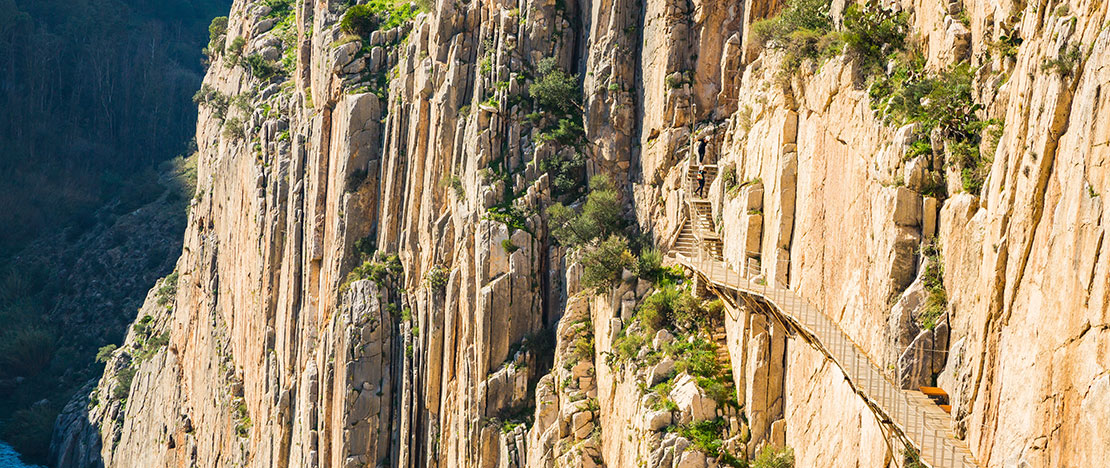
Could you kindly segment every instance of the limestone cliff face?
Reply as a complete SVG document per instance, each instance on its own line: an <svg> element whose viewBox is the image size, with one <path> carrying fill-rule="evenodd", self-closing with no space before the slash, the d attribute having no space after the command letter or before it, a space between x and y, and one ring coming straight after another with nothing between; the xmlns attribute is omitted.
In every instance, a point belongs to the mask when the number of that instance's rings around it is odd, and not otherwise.
<svg viewBox="0 0 1110 468"><path fill-rule="evenodd" d="M688 219L686 180L693 137L708 141L706 163L735 167L738 189L719 176L707 187L725 261L787 285L825 311L878 363L910 388L936 380L952 397L952 425L984 466L1100 466L1109 464L1110 384L1107 319L1110 269L1104 250L1110 99L1101 87L1110 81L1110 29L1106 3L966 5L964 27L958 6L929 0L902 3L932 71L966 58L977 68L974 86L985 116L1006 121L981 194L964 193L939 141L929 154L906 159L913 129L891 127L872 111L855 62L842 56L783 75L781 54L756 47L747 33L750 24L779 10L783 2L568 2L539 0L440 2L411 20L385 24L359 38L339 30L347 1L291 2L237 2L201 93L199 184L175 275L155 286L126 342L111 360L90 401L74 401L55 434L56 465L309 467L384 466L498 467L609 466L718 466L727 461L666 427L719 420L723 451L745 459L763 444L794 446L798 466L902 466L902 447L824 355L757 308L728 306L706 338L729 375L734 404L715 402L702 381L683 373L669 384L670 407L651 388L674 373L664 358L647 369L612 359L619 339L635 332L634 310L655 288L630 274L610 293L596 296L578 286L581 264L549 236L544 211L560 196L543 163L573 156L577 149L539 134L555 122L537 115L527 92L543 57L580 76L586 174L611 174L628 206L625 214L662 249L678 248ZM935 329L917 326L927 261L942 261L948 304ZM1071 73L1055 73L1043 64L1069 50L1079 44L1080 57ZM987 50L1017 30L1023 39L1015 54L990 58ZM927 177L946 181L948 197L921 195ZM661 333L642 345L660 354L674 338ZM920 251L936 238L940 259L928 260ZM833 1L834 18L846 6Z"/></svg>

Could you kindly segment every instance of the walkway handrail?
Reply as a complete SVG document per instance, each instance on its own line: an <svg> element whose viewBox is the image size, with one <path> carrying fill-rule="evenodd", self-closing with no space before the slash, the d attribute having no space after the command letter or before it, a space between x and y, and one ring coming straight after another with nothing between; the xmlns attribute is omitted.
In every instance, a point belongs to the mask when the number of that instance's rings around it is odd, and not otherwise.
<svg viewBox="0 0 1110 468"><path fill-rule="evenodd" d="M703 249L698 249L697 258L691 258L678 252L676 260L702 277L711 285L757 298L769 305L771 310L790 322L798 330L813 338L812 343L841 369L850 385L861 395L883 423L888 423L905 440L916 447L922 461L935 468L973 467L978 466L964 442L948 435L946 427L947 416L923 396L916 401L906 392L889 380L880 369L867 355L836 323L812 304L784 285L760 279L760 269L749 268L746 275L736 271L723 262L707 257Z"/></svg>

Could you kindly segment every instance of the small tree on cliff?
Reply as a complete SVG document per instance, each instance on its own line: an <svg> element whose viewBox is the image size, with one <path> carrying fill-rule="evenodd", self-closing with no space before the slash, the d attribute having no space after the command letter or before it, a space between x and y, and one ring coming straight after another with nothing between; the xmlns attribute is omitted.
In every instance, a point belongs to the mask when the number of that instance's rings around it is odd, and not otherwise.
<svg viewBox="0 0 1110 468"><path fill-rule="evenodd" d="M583 287L594 290L596 294L602 294L620 283L622 272L626 269L631 269L635 266L636 260L629 249L628 241L622 237L615 235L611 235L595 248L591 249L584 254L581 261L584 266L581 282Z"/></svg>
<svg viewBox="0 0 1110 468"><path fill-rule="evenodd" d="M603 239L619 231L623 226L621 215L621 205L617 198L613 184L607 176L599 175L590 180L590 191L581 212L577 212L559 202L547 209L552 234L561 245L573 247L583 245L598 239Z"/></svg>
<svg viewBox="0 0 1110 468"><path fill-rule="evenodd" d="M544 109L554 113L567 114L578 107L577 102L580 96L576 78L570 75L559 68L555 58L548 57L541 60L537 65L537 80L529 87L529 95Z"/></svg>

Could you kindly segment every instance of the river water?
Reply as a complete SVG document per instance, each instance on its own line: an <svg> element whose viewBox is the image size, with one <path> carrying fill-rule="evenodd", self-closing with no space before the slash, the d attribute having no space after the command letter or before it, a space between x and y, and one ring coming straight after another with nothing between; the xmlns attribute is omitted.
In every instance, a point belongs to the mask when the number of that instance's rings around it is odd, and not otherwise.
<svg viewBox="0 0 1110 468"><path fill-rule="evenodd" d="M39 465L31 465L25 464L21 461L17 452L9 445L0 440L0 468L44 468Z"/></svg>

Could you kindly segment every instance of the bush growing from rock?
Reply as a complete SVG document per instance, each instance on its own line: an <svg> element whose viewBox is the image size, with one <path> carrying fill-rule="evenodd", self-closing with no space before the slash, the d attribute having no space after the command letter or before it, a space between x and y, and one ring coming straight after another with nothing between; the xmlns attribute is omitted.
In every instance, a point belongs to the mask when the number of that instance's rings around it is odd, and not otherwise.
<svg viewBox="0 0 1110 468"><path fill-rule="evenodd" d="M231 117L225 121L223 132L223 137L233 140L240 140L245 138L245 130L242 121L237 117Z"/></svg>
<svg viewBox="0 0 1110 468"><path fill-rule="evenodd" d="M599 175L590 180L590 192L580 214L558 202L547 210L552 233L561 245L572 247L582 245L618 232L623 226L621 215L621 206L612 183L605 175Z"/></svg>
<svg viewBox="0 0 1110 468"><path fill-rule="evenodd" d="M794 456L792 448L788 448L778 449L768 444L760 451L752 461L750 466L753 468L793 468L794 464Z"/></svg>
<svg viewBox="0 0 1110 468"><path fill-rule="evenodd" d="M340 29L344 32L362 37L367 36L372 32L376 30L379 23L377 16L372 8L368 5L354 5L347 10L340 22Z"/></svg>
<svg viewBox="0 0 1110 468"><path fill-rule="evenodd" d="M340 286L340 292L344 292L348 290L351 283L365 279L370 279L380 286L388 280L400 278L403 273L403 267L400 262L399 257L395 255L388 255L383 258L379 255L377 257L365 260L362 264L354 268L347 276Z"/></svg>
<svg viewBox="0 0 1110 468"><path fill-rule="evenodd" d="M585 136L583 126L573 118L560 118L555 126L545 129L539 136L540 141L555 141L561 144L571 146L577 146Z"/></svg>
<svg viewBox="0 0 1110 468"><path fill-rule="evenodd" d="M137 369L135 369L129 366L120 370L116 375L117 384L113 390L113 399L120 400L126 399L129 395L130 387Z"/></svg>
<svg viewBox="0 0 1110 468"><path fill-rule="evenodd" d="M947 296L943 281L943 267L940 250L935 240L922 245L922 255L927 258L926 268L922 275L925 290L927 294L925 302L917 318L918 323L922 328L929 329L934 328L937 322L944 313L947 306Z"/></svg>
<svg viewBox="0 0 1110 468"><path fill-rule="evenodd" d="M217 55L224 52L224 44L228 22L228 16L221 16L213 19L209 26L209 30L210 40L208 48L211 55Z"/></svg>
<svg viewBox="0 0 1110 468"><path fill-rule="evenodd" d="M558 197L566 194L575 195L579 193L583 184L585 173L585 158L579 151L560 151L546 158L541 159L538 164L539 170L548 175L555 195Z"/></svg>
<svg viewBox="0 0 1110 468"><path fill-rule="evenodd" d="M246 44L246 40L242 37L236 37L227 47L227 51L236 59L241 55L244 49Z"/></svg>
<svg viewBox="0 0 1110 468"><path fill-rule="evenodd" d="M437 265L429 269L425 276L425 280L429 287L436 289L441 289L445 288L449 280L449 270L445 267L441 265Z"/></svg>
<svg viewBox="0 0 1110 468"><path fill-rule="evenodd" d="M880 76L870 87L871 107L879 114L897 125L912 123L921 123L920 135L931 135L936 129L945 140L951 157L947 164L955 165L960 171L963 179L963 188L970 193L978 194L989 170L991 154L985 157L979 152L984 130L1001 127L1003 122L995 120L981 120L977 115L982 106L974 102L974 89L972 83L974 72L966 62L955 65L937 74L931 74L924 69L925 59L919 52L899 55L893 74ZM926 142L912 148L912 154L924 154Z"/></svg>
<svg viewBox="0 0 1110 468"><path fill-rule="evenodd" d="M713 318L709 310L704 307L699 299L695 297L687 290L673 285L664 287L642 301L639 307L639 314L643 324L649 332L654 333L663 328L685 330L692 330L710 325Z"/></svg>
<svg viewBox="0 0 1110 468"><path fill-rule="evenodd" d="M854 3L847 7L844 14L844 30L839 35L839 40L843 41L846 50L855 56L865 73L882 72L886 57L892 53L904 49L908 28L908 13L897 13L873 3L860 4Z"/></svg>
<svg viewBox="0 0 1110 468"><path fill-rule="evenodd" d="M156 293L156 300L159 305L167 308L171 307L177 292L178 273L176 270L165 277Z"/></svg>
<svg viewBox="0 0 1110 468"><path fill-rule="evenodd" d="M100 347L95 358L95 361L99 363L106 363L111 357L113 353L118 347L114 344L110 344Z"/></svg>
<svg viewBox="0 0 1110 468"><path fill-rule="evenodd" d="M259 54L251 54L243 62L248 71L257 78L262 80L266 80L282 72L284 70L277 64L267 60Z"/></svg>
<svg viewBox="0 0 1110 468"><path fill-rule="evenodd" d="M718 462L726 466L738 468L746 465L724 448L723 437L727 435L728 422L723 418L718 417L711 420L698 421L678 426L674 430L687 439L696 447L707 455L718 458Z"/></svg>
<svg viewBox="0 0 1110 468"><path fill-rule="evenodd" d="M340 29L346 33L363 37L369 36L373 31L380 29L385 30L399 26L411 20L422 9L419 5L407 2L395 2L391 0L373 0L367 4L355 5L351 6L344 15L340 22Z"/></svg>
<svg viewBox="0 0 1110 468"><path fill-rule="evenodd" d="M779 15L756 22L752 26L752 35L759 45L772 49L782 50L786 52L786 69L793 70L804 58L816 58L832 44L832 39L825 39L833 28L829 0L792 0L783 9Z"/></svg>
<svg viewBox="0 0 1110 468"><path fill-rule="evenodd" d="M662 265L663 255L659 250L651 247L642 250L637 260L636 268L634 272L641 278L650 281L655 285L664 287L675 284L683 279L684 275L680 267L677 266L669 268Z"/></svg>
<svg viewBox="0 0 1110 468"><path fill-rule="evenodd" d="M550 57L540 60L536 67L537 79L529 88L529 94L541 107L550 112L565 114L576 108L580 96L576 77L569 75L559 67L555 58Z"/></svg>
<svg viewBox="0 0 1110 468"><path fill-rule="evenodd" d="M617 235L610 235L607 239L594 248L585 253L582 258L584 268L580 283L586 288L594 290L595 294L602 294L619 284L623 270L633 268L635 264L635 259L629 249L627 240Z"/></svg>

